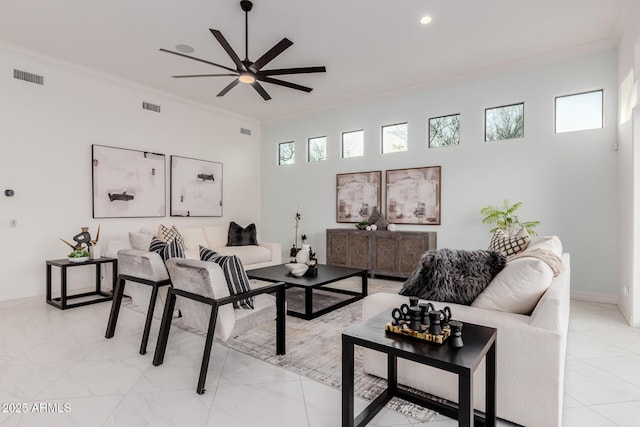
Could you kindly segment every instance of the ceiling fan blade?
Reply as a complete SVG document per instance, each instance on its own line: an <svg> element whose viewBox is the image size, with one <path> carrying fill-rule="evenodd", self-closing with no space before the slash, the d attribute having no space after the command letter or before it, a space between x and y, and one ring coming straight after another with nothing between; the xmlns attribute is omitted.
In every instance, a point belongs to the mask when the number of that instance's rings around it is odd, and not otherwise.
<svg viewBox="0 0 640 427"><path fill-rule="evenodd" d="M183 78L202 77L207 77L226 76L238 76L237 72L236 74L206 74L186 75L174 75L170 77L177 78Z"/></svg>
<svg viewBox="0 0 640 427"><path fill-rule="evenodd" d="M258 79L261 81L278 85L298 90L306 92L310 92L314 89L300 85L293 83L288 82L277 79L275 79L268 77L258 76Z"/></svg>
<svg viewBox="0 0 640 427"><path fill-rule="evenodd" d="M239 79L236 78L229 84L224 88L217 94L218 97L222 97L223 96L239 83Z"/></svg>
<svg viewBox="0 0 640 427"><path fill-rule="evenodd" d="M310 73L326 72L326 67L322 66L318 66L316 67L303 67L295 68L279 69L275 69L259 71L259 75L265 76L284 75Z"/></svg>
<svg viewBox="0 0 640 427"><path fill-rule="evenodd" d="M198 58L177 52L161 48L160 51L172 54L186 58L201 62L221 68L233 72L237 72L237 70L225 66Z"/></svg>
<svg viewBox="0 0 640 427"><path fill-rule="evenodd" d="M294 43L286 38L284 38L274 46L263 55L250 66L251 71L256 72L260 70L264 66L289 47Z"/></svg>
<svg viewBox="0 0 640 427"><path fill-rule="evenodd" d="M244 69L242 62L236 53L233 49L219 30L210 29L210 31L214 36L233 61L236 65L239 71Z"/></svg>
<svg viewBox="0 0 640 427"><path fill-rule="evenodd" d="M264 88L260 85L258 81L255 81L251 84L255 90L260 94L265 101L267 101L271 99L270 95L268 94Z"/></svg>

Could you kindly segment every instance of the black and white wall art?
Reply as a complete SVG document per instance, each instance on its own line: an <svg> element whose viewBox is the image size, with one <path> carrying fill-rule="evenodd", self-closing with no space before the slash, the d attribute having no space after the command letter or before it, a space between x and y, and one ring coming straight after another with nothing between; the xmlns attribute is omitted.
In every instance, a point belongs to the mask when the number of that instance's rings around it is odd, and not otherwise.
<svg viewBox="0 0 640 427"><path fill-rule="evenodd" d="M165 155L150 152L97 145L92 145L93 218L159 217L166 216L165 165Z"/></svg>
<svg viewBox="0 0 640 427"><path fill-rule="evenodd" d="M440 225L441 166L436 166L428 167L391 170L386 170L386 208L387 220L392 223Z"/></svg>
<svg viewBox="0 0 640 427"><path fill-rule="evenodd" d="M336 200L337 204L336 210L337 214L336 222L341 223L357 223L361 221L367 221L375 208L381 213L381 171L365 172L337 174Z"/></svg>
<svg viewBox="0 0 640 427"><path fill-rule="evenodd" d="M188 158L172 155L170 169L171 173L170 206L170 216L217 217L222 216L223 201L222 196L222 177L223 167L222 163Z"/></svg>

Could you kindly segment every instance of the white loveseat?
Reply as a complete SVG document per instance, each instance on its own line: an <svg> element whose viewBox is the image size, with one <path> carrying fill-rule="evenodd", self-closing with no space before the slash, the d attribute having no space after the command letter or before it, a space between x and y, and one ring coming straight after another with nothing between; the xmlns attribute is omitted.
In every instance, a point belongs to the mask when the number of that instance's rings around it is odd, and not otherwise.
<svg viewBox="0 0 640 427"><path fill-rule="evenodd" d="M563 271L555 277L548 275L550 283L530 314L521 314L493 309L431 301L438 310L447 305L452 309L452 319L497 328L497 392L496 409L498 417L526 426L535 427L560 426L562 417L563 386L570 299L570 254L562 253ZM398 359L398 383L456 402L458 394L456 377L441 370ZM409 302L407 296L388 293L378 293L366 297L363 302L363 319L367 319L383 311ZM371 350L364 350L364 371L386 379L387 362L384 354ZM484 361L474 376L474 407L484 412L485 404L484 391L485 383ZM510 266L511 260L500 274L513 280L513 288L523 285L528 287L526 271L506 271ZM490 290L493 280L484 292L502 295L507 299L514 299L507 288L501 288ZM495 305L495 301L480 294L482 303L485 307Z"/></svg>
<svg viewBox="0 0 640 427"><path fill-rule="evenodd" d="M193 227L177 226L185 244L185 259L199 259L199 245L203 246L213 250L223 255L237 255L246 270L281 264L282 256L280 243L275 243L258 241L259 245L237 246L226 246L228 235L228 225L212 225L200 227ZM116 257L119 250L126 249L148 250L148 245L154 232L144 228L142 230L128 233L108 242L105 256ZM151 287L134 285L126 286L126 294L130 296L134 305L141 307L147 307L151 294ZM153 314L157 318L161 316L167 290L162 288ZM168 274L161 264L163 278L168 278ZM162 263L158 255L156 264ZM144 235L149 235L147 240Z"/></svg>

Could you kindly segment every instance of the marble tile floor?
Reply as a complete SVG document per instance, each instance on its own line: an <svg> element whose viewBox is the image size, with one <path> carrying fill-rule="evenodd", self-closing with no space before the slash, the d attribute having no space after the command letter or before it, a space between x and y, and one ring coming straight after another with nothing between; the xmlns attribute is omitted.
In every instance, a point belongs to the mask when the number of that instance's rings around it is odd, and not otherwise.
<svg viewBox="0 0 640 427"><path fill-rule="evenodd" d="M204 395L198 395L195 390L204 338L173 327L164 363L160 368L151 365L159 321L154 321L148 353L142 356L137 353L144 321L143 314L123 307L115 338L108 340L103 337L111 304L104 303L61 311L45 304L42 297L0 302L0 426L217 426L250 427L287 426L334 427L340 425L340 391L227 348L219 343L215 343ZM566 368L563 427L640 426L640 330L628 327L616 306L578 301L572 301ZM370 426L427 427L445 427L458 425L455 421L439 415L427 425L385 408L372 422ZM356 410L362 409L366 403L358 399Z"/></svg>

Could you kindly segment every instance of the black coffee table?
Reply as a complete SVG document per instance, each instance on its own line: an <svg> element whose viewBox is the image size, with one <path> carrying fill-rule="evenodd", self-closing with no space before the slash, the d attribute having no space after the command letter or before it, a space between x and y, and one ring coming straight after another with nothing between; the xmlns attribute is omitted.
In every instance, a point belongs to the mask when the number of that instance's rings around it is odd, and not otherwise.
<svg viewBox="0 0 640 427"><path fill-rule="evenodd" d="M305 293L305 304L304 312L300 312L288 309L286 314L299 318L310 320L361 299L367 296L367 290L368 278L366 269L359 269L318 264L318 271L317 276L309 277L296 277L290 274L284 265L278 265L250 270L246 271L249 278L271 282L285 282L287 288L294 287L303 288ZM349 295L353 297L322 308L314 312L313 309L313 289ZM328 287L328 284L358 275L361 275L362 287L360 292Z"/></svg>
<svg viewBox="0 0 640 427"><path fill-rule="evenodd" d="M436 411L448 417L458 420L460 426L469 427L474 425L474 418L477 425L495 426L496 420L495 406L496 352L497 329L466 323L462 326L464 347L457 349L449 347L448 343L438 345L392 334L384 330L384 325L392 320L390 309L358 325L347 328L342 335L342 427L365 426L385 405L394 396ZM397 380L397 357L399 357L458 374L458 404L440 402L432 400L398 387ZM388 387L354 419L354 345L370 348L387 354L387 363ZM485 414L473 410L473 375L485 355L486 383L486 410Z"/></svg>

